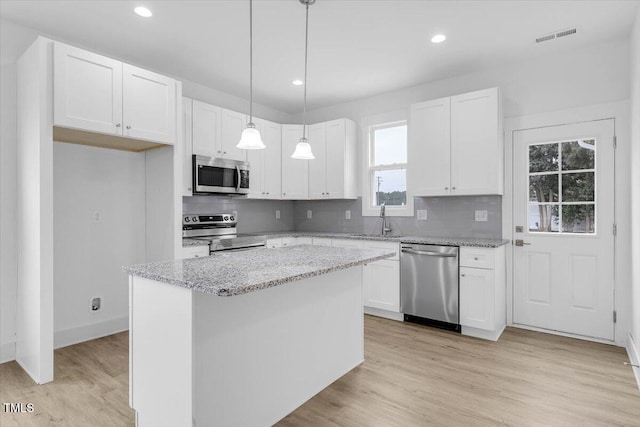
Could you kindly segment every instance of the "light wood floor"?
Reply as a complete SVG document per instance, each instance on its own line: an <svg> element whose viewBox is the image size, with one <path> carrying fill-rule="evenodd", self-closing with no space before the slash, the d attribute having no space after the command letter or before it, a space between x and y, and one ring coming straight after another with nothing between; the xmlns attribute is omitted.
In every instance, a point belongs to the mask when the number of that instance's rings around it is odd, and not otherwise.
<svg viewBox="0 0 640 427"><path fill-rule="evenodd" d="M473 425L556 426L613 425L640 426L640 394L630 368L622 363L629 360L622 348L511 328L507 329L497 344L426 327L365 316L365 363L344 376L280 422L278 426L468 426ZM56 381L43 386L35 386L14 362L0 365L0 402L34 402L36 414L0 415L0 426L133 426L133 411L128 407L127 364L127 334L123 333L56 351Z"/></svg>

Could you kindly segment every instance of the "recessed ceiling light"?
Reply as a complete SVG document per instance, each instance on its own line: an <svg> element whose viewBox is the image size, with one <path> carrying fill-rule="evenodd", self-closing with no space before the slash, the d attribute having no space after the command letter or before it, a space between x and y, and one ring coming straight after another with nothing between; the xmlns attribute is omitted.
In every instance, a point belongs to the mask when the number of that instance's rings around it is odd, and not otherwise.
<svg viewBox="0 0 640 427"><path fill-rule="evenodd" d="M446 40L446 36L442 34L437 34L431 38L431 42L434 43L440 43Z"/></svg>
<svg viewBox="0 0 640 427"><path fill-rule="evenodd" d="M298 86L303 85L304 82L302 80L296 79L297 80L293 80L292 83L293 85Z"/></svg>
<svg viewBox="0 0 640 427"><path fill-rule="evenodd" d="M134 12L140 16L145 17L151 17L152 15L152 13L148 8L140 6L134 9Z"/></svg>

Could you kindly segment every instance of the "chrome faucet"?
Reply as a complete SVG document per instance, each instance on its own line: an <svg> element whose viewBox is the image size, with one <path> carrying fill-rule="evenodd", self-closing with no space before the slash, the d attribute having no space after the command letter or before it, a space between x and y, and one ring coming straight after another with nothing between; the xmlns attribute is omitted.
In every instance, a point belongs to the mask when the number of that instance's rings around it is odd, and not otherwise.
<svg viewBox="0 0 640 427"><path fill-rule="evenodd" d="M379 206L381 207L380 212L380 217L382 218L381 235L384 236L389 232L391 231L391 230L390 226L387 226L386 219L385 208L385 204L384 202Z"/></svg>

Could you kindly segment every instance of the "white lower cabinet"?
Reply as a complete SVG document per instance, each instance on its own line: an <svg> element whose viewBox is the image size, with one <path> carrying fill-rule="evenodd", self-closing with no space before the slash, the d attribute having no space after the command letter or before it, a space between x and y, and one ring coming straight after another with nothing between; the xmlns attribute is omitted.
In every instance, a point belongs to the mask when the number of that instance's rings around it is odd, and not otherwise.
<svg viewBox="0 0 640 427"><path fill-rule="evenodd" d="M208 245L201 245L199 246L193 246L183 247L182 252L182 258L194 258L207 257L210 253Z"/></svg>
<svg viewBox="0 0 640 427"><path fill-rule="evenodd" d="M389 260L381 260L365 265L363 271L363 278L364 306L399 313L400 290L399 289L399 261Z"/></svg>
<svg viewBox="0 0 640 427"><path fill-rule="evenodd" d="M311 245L313 239L310 237L285 237L281 238L271 238L266 240L266 247L269 249L292 246L301 245Z"/></svg>
<svg viewBox="0 0 640 427"><path fill-rule="evenodd" d="M338 247L348 247L384 250L396 253L393 257L363 265L363 300L365 313L395 320L402 320L404 316L400 312L400 278L399 255L399 244L390 242L357 240L353 239L331 239L331 245Z"/></svg>
<svg viewBox="0 0 640 427"><path fill-rule="evenodd" d="M497 248L478 248L460 247L460 258L459 281L460 287L460 323L462 327L462 334L486 339L497 340L506 326L506 311L505 246Z"/></svg>

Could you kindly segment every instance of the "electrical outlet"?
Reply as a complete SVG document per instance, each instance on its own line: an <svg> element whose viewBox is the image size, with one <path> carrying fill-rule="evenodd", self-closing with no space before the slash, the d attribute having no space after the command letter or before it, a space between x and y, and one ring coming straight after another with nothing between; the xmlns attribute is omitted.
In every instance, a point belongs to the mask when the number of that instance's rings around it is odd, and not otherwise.
<svg viewBox="0 0 640 427"><path fill-rule="evenodd" d="M280 219L281 217L281 212L280 210L276 210L275 213L275 217L276 219Z"/></svg>
<svg viewBox="0 0 640 427"><path fill-rule="evenodd" d="M345 219L350 220L351 218L351 210L346 210L345 213Z"/></svg>
<svg viewBox="0 0 640 427"><path fill-rule="evenodd" d="M233 216L236 218L237 221L238 215L238 211L234 210L235 211L232 211Z"/></svg>
<svg viewBox="0 0 640 427"><path fill-rule="evenodd" d="M90 311L95 312L100 310L101 308L101 298L99 297L95 297L90 300Z"/></svg>
<svg viewBox="0 0 640 427"><path fill-rule="evenodd" d="M312 219L312 210L307 210L307 219Z"/></svg>
<svg viewBox="0 0 640 427"><path fill-rule="evenodd" d="M487 210L476 210L475 213L475 221L484 222L486 222L488 219L488 214Z"/></svg>
<svg viewBox="0 0 640 427"><path fill-rule="evenodd" d="M96 210L92 212L92 222L94 223L98 223L102 222L102 215L101 211L97 210Z"/></svg>
<svg viewBox="0 0 640 427"><path fill-rule="evenodd" d="M419 220L426 221L427 219L427 210L417 210L417 219Z"/></svg>

